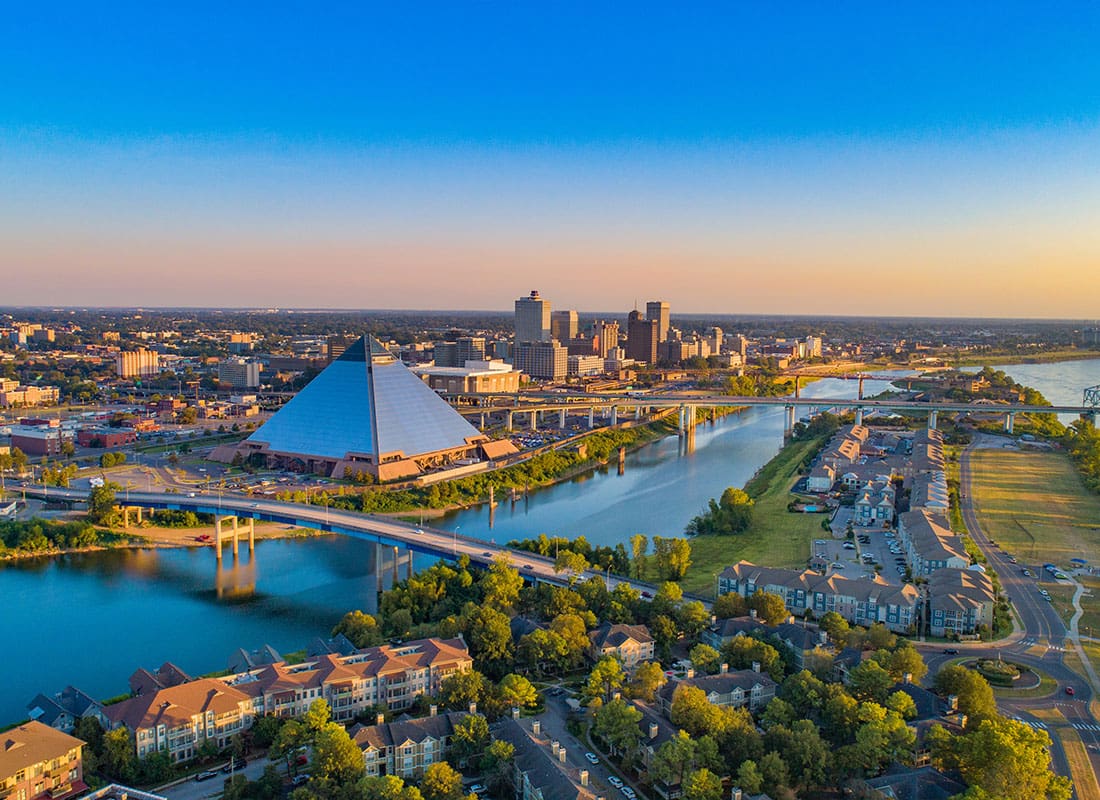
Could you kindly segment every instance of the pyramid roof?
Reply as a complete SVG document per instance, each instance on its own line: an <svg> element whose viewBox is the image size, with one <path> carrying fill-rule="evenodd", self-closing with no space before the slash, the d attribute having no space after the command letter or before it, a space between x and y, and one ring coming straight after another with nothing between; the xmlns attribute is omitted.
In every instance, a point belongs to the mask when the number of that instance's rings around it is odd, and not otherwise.
<svg viewBox="0 0 1100 800"><path fill-rule="evenodd" d="M484 436L378 342L364 335L328 366L271 418L248 438L250 442L267 444L270 451L342 460L350 455L371 456L376 463L382 455L401 454L408 457L461 447Z"/></svg>

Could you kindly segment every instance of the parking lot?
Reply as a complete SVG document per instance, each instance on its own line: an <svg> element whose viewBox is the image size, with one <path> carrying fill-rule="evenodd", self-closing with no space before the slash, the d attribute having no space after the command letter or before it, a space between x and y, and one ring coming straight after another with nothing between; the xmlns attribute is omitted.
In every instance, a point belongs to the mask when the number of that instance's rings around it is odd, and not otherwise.
<svg viewBox="0 0 1100 800"><path fill-rule="evenodd" d="M830 571L852 578L863 577L874 577L878 565L878 574L887 581L899 585L905 581L905 560L894 531L878 526L853 526L853 540L846 539L847 522L851 517L851 509L840 508L832 523L833 537L814 541L813 555L828 561Z"/></svg>

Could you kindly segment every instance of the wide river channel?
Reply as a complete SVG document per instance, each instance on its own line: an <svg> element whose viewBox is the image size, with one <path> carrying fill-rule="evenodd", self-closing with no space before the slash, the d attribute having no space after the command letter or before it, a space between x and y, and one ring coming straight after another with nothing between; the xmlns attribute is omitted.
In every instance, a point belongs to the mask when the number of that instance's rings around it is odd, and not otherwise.
<svg viewBox="0 0 1100 800"><path fill-rule="evenodd" d="M375 578L368 573L369 545L335 535L258 542L254 562L218 569L209 548L111 551L22 561L0 566L0 641L8 642L8 655L0 664L0 724L26 718L25 704L38 692L52 694L70 683L101 699L126 692L128 676L138 667L154 668L169 659L194 675L224 668L236 647L252 649L266 643L283 652L304 648L313 636L326 635L345 610L371 607ZM694 452L686 455L675 435L629 454L624 475L602 470L531 494L525 501L500 503L491 517L486 506L448 515L437 525L499 542L541 534L585 537L597 544L615 544L635 533L670 536L681 534L687 522L728 486L740 486L782 446L782 408L751 409L698 427ZM1082 388L1100 383L1099 360L1001 367L1016 380L1041 390L1052 403L1080 403ZM855 398L857 382L827 378L804 387L803 397ZM887 389L885 381L866 381L866 395Z"/></svg>

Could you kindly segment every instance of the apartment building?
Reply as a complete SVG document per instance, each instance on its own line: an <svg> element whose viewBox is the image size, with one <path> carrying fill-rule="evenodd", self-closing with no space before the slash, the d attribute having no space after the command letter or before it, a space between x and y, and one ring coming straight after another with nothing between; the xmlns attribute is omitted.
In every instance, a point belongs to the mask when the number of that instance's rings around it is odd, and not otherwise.
<svg viewBox="0 0 1100 800"><path fill-rule="evenodd" d="M758 669L726 671L716 675L691 676L681 680L670 681L660 688L657 696L659 705L666 715L670 714L677 690L684 685L702 690L711 704L718 706L726 706L734 708L745 707L754 712L765 707L775 696L777 685L768 675L761 673Z"/></svg>
<svg viewBox="0 0 1100 800"><path fill-rule="evenodd" d="M113 727L125 727L134 737L136 755L140 758L155 752L165 752L175 762L187 761L195 756L204 741L211 741L219 749L227 746L232 736L249 728L255 718L252 697L218 679L203 678L174 686L151 690L105 709Z"/></svg>
<svg viewBox="0 0 1100 800"><path fill-rule="evenodd" d="M31 721L4 731L0 736L0 796L8 800L38 800L42 798L61 800L79 795L88 788L83 781L81 749L85 742L36 721Z"/></svg>
<svg viewBox="0 0 1100 800"><path fill-rule="evenodd" d="M349 733L362 752L367 776L393 775L408 781L419 778L429 766L444 760L457 724L466 716L468 712L454 712L439 714L433 704L431 716L416 719L404 718L388 723L380 721L372 726L358 725L350 729Z"/></svg>
<svg viewBox="0 0 1100 800"><path fill-rule="evenodd" d="M933 573L928 581L929 630L932 636L973 635L982 625L992 628L996 595L990 578L979 568L964 569L944 568Z"/></svg>
<svg viewBox="0 0 1100 800"><path fill-rule="evenodd" d="M960 536L951 531L945 517L929 509L914 509L898 516L898 538L913 575L931 576L935 571L946 568L964 569L971 564Z"/></svg>
<svg viewBox="0 0 1100 800"><path fill-rule="evenodd" d="M632 669L643 661L650 661L654 659L655 645L653 638L645 625L636 625L614 624L606 622L588 634L591 642L589 654L593 661L607 655L613 655L618 658L625 668Z"/></svg>
<svg viewBox="0 0 1100 800"><path fill-rule="evenodd" d="M911 584L893 585L877 576L873 578L848 578L838 575L825 576L810 570L799 571L757 566L745 560L723 570L718 577L718 594L734 592L748 598L758 590L783 596L787 609L794 614L805 614L809 609L816 618L829 611L835 611L851 623L867 626L880 622L893 631L905 633L916 623L920 594Z"/></svg>

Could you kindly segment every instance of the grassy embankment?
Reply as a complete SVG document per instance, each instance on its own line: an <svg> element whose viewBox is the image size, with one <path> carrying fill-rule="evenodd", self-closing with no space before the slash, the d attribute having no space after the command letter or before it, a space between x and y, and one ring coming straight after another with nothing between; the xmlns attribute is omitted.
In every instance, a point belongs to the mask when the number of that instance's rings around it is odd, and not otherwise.
<svg viewBox="0 0 1100 800"><path fill-rule="evenodd" d="M755 501L752 526L744 534L696 536L691 538L692 565L682 583L684 590L704 594L712 594L716 572L742 559L773 567L803 568L809 558L812 541L825 535L820 524L826 515L789 512L787 506L791 499L790 489L798 478L800 469L823 445L827 437L819 437L790 443L747 482L744 489Z"/></svg>
<svg viewBox="0 0 1100 800"><path fill-rule="evenodd" d="M978 518L984 532L1007 552L1030 564L1053 563L1067 571L1071 568L1070 558L1087 558L1094 561L1100 552L1100 498L1086 488L1071 462L1061 453L999 449L972 450L971 459L974 497ZM1082 632L1100 633L1100 579L1084 577L1080 580L1091 592L1082 596L1083 617L1080 622ZM1067 621L1071 615L1072 587L1043 580L1054 600L1054 605Z"/></svg>
<svg viewBox="0 0 1100 800"><path fill-rule="evenodd" d="M1069 765L1072 779L1078 800L1100 800L1100 789L1086 749L1079 735L1059 709L1055 708L1037 708L1028 710L1032 715L1048 724L1048 734L1061 742Z"/></svg>
<svg viewBox="0 0 1100 800"><path fill-rule="evenodd" d="M1023 363L1045 363L1100 358L1100 350L1093 349L1064 348L1048 351L1037 351L1009 352L993 354L976 354L972 356L963 355L949 360L952 365L959 366L992 366Z"/></svg>

